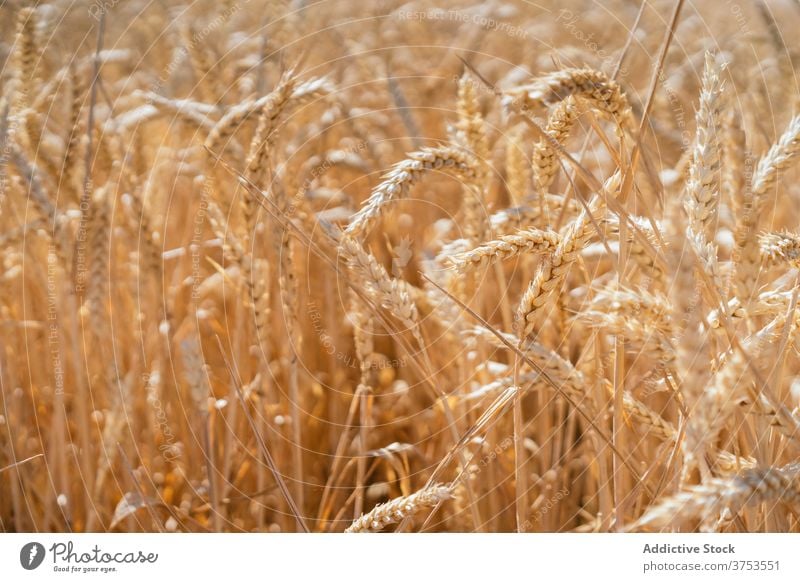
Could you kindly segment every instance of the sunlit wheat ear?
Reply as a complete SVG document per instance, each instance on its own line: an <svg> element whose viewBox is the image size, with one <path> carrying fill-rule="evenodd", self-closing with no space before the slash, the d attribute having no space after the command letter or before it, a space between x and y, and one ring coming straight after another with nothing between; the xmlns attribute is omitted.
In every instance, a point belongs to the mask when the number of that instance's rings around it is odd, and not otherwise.
<svg viewBox="0 0 800 582"><path fill-rule="evenodd" d="M15 66L15 73L17 84L16 107L24 107L33 101L34 95L33 91L36 77L35 65L38 53L36 34L37 18L36 8L27 7L20 10L17 15L17 32L15 42Z"/></svg>
<svg viewBox="0 0 800 582"><path fill-rule="evenodd" d="M29 196L31 201L41 216L47 219L50 224L57 226L59 217L56 208L50 198L41 179L37 168L32 165L30 161L23 152L15 147L12 146L10 154L11 159L15 165L20 175L29 191Z"/></svg>
<svg viewBox="0 0 800 582"><path fill-rule="evenodd" d="M786 312L791 303L793 290L786 291L766 291L760 294L745 308L739 299L735 297L728 301L727 311L729 316L735 321L755 317L766 316L770 321ZM724 316L723 309L719 308L711 311L707 318L708 325L713 328L720 328ZM775 263L767 262L776 266L787 265L784 259L778 257Z"/></svg>
<svg viewBox="0 0 800 582"><path fill-rule="evenodd" d="M800 416L781 403L773 404L765 394L759 392L757 387L750 385L749 394L741 399L739 403L748 413L762 417L773 428L778 431L789 441L800 442Z"/></svg>
<svg viewBox="0 0 800 582"><path fill-rule="evenodd" d="M181 27L180 33L194 76L194 89L203 101L212 103L216 101L216 76L211 74L213 67L212 57L207 50L207 44L202 42L203 33L196 30L190 23Z"/></svg>
<svg viewBox="0 0 800 582"><path fill-rule="evenodd" d="M283 76L275 88L269 95L259 115L257 127L252 139L246 164L246 178L258 187L269 159L270 147L274 139L273 133L276 128L278 120L287 106L298 80L293 73L289 72ZM252 200L249 196L245 199Z"/></svg>
<svg viewBox="0 0 800 582"><path fill-rule="evenodd" d="M430 509L442 502L453 498L450 487L442 485L433 485L404 497L399 497L376 507L356 520L345 529L345 533L364 533L381 531L390 525L398 523L406 518L417 514L426 509Z"/></svg>
<svg viewBox="0 0 800 582"><path fill-rule="evenodd" d="M551 140L542 138L536 143L533 150L532 163L537 191L540 196L547 194L554 180L560 166L558 155ZM569 96L555 107L549 116L545 130L546 134L558 144L564 146L579 116L578 108L574 97Z"/></svg>
<svg viewBox="0 0 800 582"><path fill-rule="evenodd" d="M603 72L589 69L566 69L544 75L530 84L508 91L503 102L509 109L517 111L536 111L555 104L572 96L580 98L599 113L611 116L623 127L630 127L632 123L632 115L629 103L619 84Z"/></svg>
<svg viewBox="0 0 800 582"><path fill-rule="evenodd" d="M531 165L526 158L523 140L523 133L519 127L512 131L507 140L505 151L506 155L506 165L505 163L506 175L505 179L511 207L517 206L523 203L529 190L530 183Z"/></svg>
<svg viewBox="0 0 800 582"><path fill-rule="evenodd" d="M214 125L211 117L215 110L213 107L201 102L193 101L186 99L177 99L169 98L154 92L138 92L134 94L151 107L156 109L157 113L151 114L154 116L161 115L165 117L170 116L174 119L187 123L188 125L201 131L210 131ZM145 109L139 112L144 115L148 111Z"/></svg>
<svg viewBox="0 0 800 582"><path fill-rule="evenodd" d="M426 173L441 172L450 174L472 183L479 175L478 164L473 157L452 146L445 146L436 148L427 148L409 155L407 159L396 164L390 172L384 176L383 180L374 190L359 212L354 215L345 231L348 237L358 238L365 235L387 209L391 202L407 198L412 186L421 180Z"/></svg>
<svg viewBox="0 0 800 582"><path fill-rule="evenodd" d="M746 358L740 350L727 354L726 360L713 375L708 386L704 388L697 403L690 410L685 439L683 443L685 462L684 476L688 476L688 471L701 462L708 448L716 448L716 441L721 431L734 412L741 398L748 394L750 385L753 381L753 375ZM758 361L776 339L780 330L785 322L785 316L781 315L744 343L744 350L748 357Z"/></svg>
<svg viewBox="0 0 800 582"><path fill-rule="evenodd" d="M472 184L466 190L463 204L465 219L464 229L468 239L475 241L479 240L484 236L487 229L487 222L485 214L485 198L488 193L490 154L484 118L480 110L476 83L466 72L459 81L457 107L456 142L472 154L475 164L476 175Z"/></svg>
<svg viewBox="0 0 800 582"><path fill-rule="evenodd" d="M746 507L769 501L784 503L797 512L800 508L800 485L797 465L779 468L756 468L746 470L735 476L725 479L711 479L700 485L691 487L671 497L665 499L649 509L630 529L635 530L647 529L658 530L677 528L692 522L700 521L702 529L706 530L711 528L725 509L735 515Z"/></svg>
<svg viewBox="0 0 800 582"><path fill-rule="evenodd" d="M465 73L459 81L457 107L456 136L458 143L471 151L481 165L484 172L489 161L489 151L485 123L480 107L477 91L477 82Z"/></svg>
<svg viewBox="0 0 800 582"><path fill-rule="evenodd" d="M720 196L720 155L721 111L723 99L723 87L719 70L711 53L706 53L703 80L699 106L696 116L696 134L690 160L684 204L688 217L689 230L687 236L702 269L708 274L717 292L721 293L724 286L719 263L717 247L710 236Z"/></svg>
<svg viewBox="0 0 800 582"><path fill-rule="evenodd" d="M685 206L689 217L689 223L695 235L700 235L705 238L714 218L719 199L720 157L721 112L723 101L723 86L719 70L711 53L706 53L703 80L699 106L696 116L697 124L695 142L693 147L686 190Z"/></svg>
<svg viewBox="0 0 800 582"><path fill-rule="evenodd" d="M575 319L599 330L604 330L624 338L635 347L640 355L648 358L659 365L672 369L676 356L676 349L669 334L669 330L659 326L659 322L649 321L644 314L627 314L623 312L599 312L586 309L577 315Z"/></svg>
<svg viewBox="0 0 800 582"><path fill-rule="evenodd" d="M723 199L727 200L735 216L744 212L746 183L744 167L747 150L745 133L743 129L740 114L734 109L735 101L732 91L726 91L726 99L727 109L722 113L721 152L722 159L721 168L721 176Z"/></svg>
<svg viewBox="0 0 800 582"><path fill-rule="evenodd" d="M387 309L403 323L408 329L416 329L419 322L419 313L410 291L408 283L404 280L391 277L383 266L379 263L375 257L363 249L360 244L348 236L344 236L340 242L340 250L350 269L355 273L377 298L382 306Z"/></svg>
<svg viewBox="0 0 800 582"><path fill-rule="evenodd" d="M352 320L354 341L355 345L356 353L360 363L361 377L361 384L365 386L370 386L369 373L371 366L371 360L375 349L373 332L374 324L374 319L354 292L350 291L350 304L349 316Z"/></svg>
<svg viewBox="0 0 800 582"><path fill-rule="evenodd" d="M460 274L473 269L485 267L496 261L506 260L527 253L541 253L546 252L556 247L561 239L560 235L552 231L543 231L536 229L527 229L511 235L505 235L495 240L483 244L467 252L455 255L450 258L450 263Z"/></svg>
<svg viewBox="0 0 800 582"><path fill-rule="evenodd" d="M598 289L587 308L608 313L618 313L625 316L635 317L644 321L668 335L672 335L672 309L667 298L659 292L653 293L644 288L629 287L615 283Z"/></svg>
<svg viewBox="0 0 800 582"><path fill-rule="evenodd" d="M783 134L758 163L751 181L751 186L745 198L745 207L737 221L735 236L736 252L739 258L736 268L734 280L737 297L744 302L750 302L758 277L760 258L759 245L757 237L758 222L766 197L773 189L777 183L779 172L789 167L800 152L800 116L796 116L791 121Z"/></svg>
<svg viewBox="0 0 800 582"><path fill-rule="evenodd" d="M219 121L214 124L205 140L204 145L214 153L220 153L227 145L232 134L246 122L264 110L274 98L273 92L257 99L250 99L234 105L229 108ZM334 90L327 78L314 78L298 84L294 87L291 96L291 101L294 107L297 107L325 96Z"/></svg>
<svg viewBox="0 0 800 582"><path fill-rule="evenodd" d="M84 96L80 79L74 69L70 68L70 88L71 92L69 126L67 130L66 145L62 164L63 170L59 178L59 184L64 185L71 190L72 195L76 200L80 197L79 170L78 158L81 133L81 112Z"/></svg>
<svg viewBox="0 0 800 582"><path fill-rule="evenodd" d="M517 312L520 338L527 338L533 331L537 315L553 295L558 292L572 266L594 232L590 216L598 214L605 204L603 196L613 196L620 189L620 174L616 174L605 183L603 194L594 196L587 206L571 224L566 227L559 243L551 254L543 260L526 290L519 304Z"/></svg>
<svg viewBox="0 0 800 582"><path fill-rule="evenodd" d="M664 268L659 262L655 260L651 252L645 245L632 228L626 228L625 232L630 260L638 265L641 275L645 280L662 281L665 275ZM648 242L651 248L663 251L661 239L657 236L656 231L660 232L661 224L657 223L655 231L649 220L641 216L632 215L631 218L639 231ZM610 232L619 235L619 220L613 216L609 216L606 221L609 227Z"/></svg>
<svg viewBox="0 0 800 582"><path fill-rule="evenodd" d="M788 232L780 233L766 233L759 236L759 242L763 259L770 266L785 264L794 268L800 268L800 235Z"/></svg>
<svg viewBox="0 0 800 582"><path fill-rule="evenodd" d="M105 305L108 294L109 267L111 259L110 252L111 221L109 204L110 186L105 186L98 189L93 195L92 206L88 228L89 238L89 244L88 248L89 260L88 294L86 299L91 325L97 330L101 329L105 318Z"/></svg>

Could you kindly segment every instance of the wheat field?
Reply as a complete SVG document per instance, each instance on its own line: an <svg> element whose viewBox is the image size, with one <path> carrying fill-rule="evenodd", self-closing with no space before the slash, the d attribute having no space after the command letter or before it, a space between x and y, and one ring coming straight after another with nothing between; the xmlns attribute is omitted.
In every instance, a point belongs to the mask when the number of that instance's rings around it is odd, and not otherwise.
<svg viewBox="0 0 800 582"><path fill-rule="evenodd" d="M0 531L105 532L632 532L800 532L800 188L795 163L800 155L798 1L778 0L526 2L522 0L228 1L56 0L2 3L0 111Z"/></svg>

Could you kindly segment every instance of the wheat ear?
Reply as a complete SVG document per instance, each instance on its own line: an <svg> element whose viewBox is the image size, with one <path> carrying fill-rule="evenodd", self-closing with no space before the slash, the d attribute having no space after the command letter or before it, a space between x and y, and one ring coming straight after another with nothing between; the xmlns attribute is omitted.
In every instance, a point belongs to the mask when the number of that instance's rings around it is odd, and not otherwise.
<svg viewBox="0 0 800 582"><path fill-rule="evenodd" d="M734 278L737 297L746 304L750 301L757 280L760 261L759 245L757 237L757 227L760 214L766 195L776 184L779 172L789 166L800 152L800 115L792 119L784 133L757 165L749 190L745 198L745 206L737 224L735 235L736 249L735 253L739 256Z"/></svg>
<svg viewBox="0 0 800 582"><path fill-rule="evenodd" d="M360 211L353 216L345 232L348 237L358 237L365 234L385 211L390 203L407 197L412 186L421 180L424 174L433 171L442 171L473 182L479 175L477 164L473 157L452 146L444 146L435 148L425 148L409 155L407 159L396 164L375 189Z"/></svg>
<svg viewBox="0 0 800 582"><path fill-rule="evenodd" d="M511 133L507 142L505 150L506 158L506 185L510 202L512 206L518 206L524 202L528 189L530 178L530 165L527 160L524 149L521 130L517 129Z"/></svg>
<svg viewBox="0 0 800 582"><path fill-rule="evenodd" d="M432 485L407 496L396 498L384 504L378 505L369 512L361 516L345 529L345 533L363 533L380 531L392 524L398 523L406 518L414 515L427 508L432 508L443 502L453 498L450 487L443 485Z"/></svg>
<svg viewBox="0 0 800 582"><path fill-rule="evenodd" d="M786 264L794 268L800 268L800 235L788 232L782 232L780 233L768 233L762 234L759 238L759 243L763 259L768 266Z"/></svg>
<svg viewBox="0 0 800 582"><path fill-rule="evenodd" d="M590 202L587 209L582 210L579 216L567 227L553 253L542 262L521 300L517 312L520 328L520 337L525 338L533 332L535 319L540 310L560 287L591 235L590 224L590 215L598 211L604 203L602 195L596 195ZM618 172L606 182L604 195L613 196L620 186L620 177Z"/></svg>
<svg viewBox="0 0 800 582"><path fill-rule="evenodd" d="M797 467L792 466L781 468L758 468L748 469L732 477L723 479L716 478L699 485L690 487L650 508L631 528L633 530L678 528L690 520L699 518L705 529L726 510L735 515L745 507L768 501L777 501L785 503L796 511L800 510L800 486Z"/></svg>
<svg viewBox="0 0 800 582"><path fill-rule="evenodd" d="M554 248L560 243L561 239L558 233L531 228L514 234L502 236L495 240L483 244L466 252L455 255L449 258L450 263L460 274L478 268L485 267L499 260L506 260L517 256L521 254L546 252Z"/></svg>
<svg viewBox="0 0 800 582"><path fill-rule="evenodd" d="M622 127L630 126L632 121L631 109L627 99L619 84L603 72L590 69L564 69L546 75L537 79L532 83L509 91L505 99L506 106L512 109L526 111L539 110L557 103L571 96L579 97L595 110L615 118Z"/></svg>
<svg viewBox="0 0 800 582"><path fill-rule="evenodd" d="M548 193L560 166L558 153L553 145L553 141L563 146L579 116L579 112L574 98L571 96L558 104L549 116L545 130L546 134L553 140L541 138L534 146L532 161L537 192L541 196Z"/></svg>
<svg viewBox="0 0 800 582"><path fill-rule="evenodd" d="M273 97L272 92L257 99L248 99L229 108L221 118L213 126L210 130L204 144L211 152L219 153L220 146L228 145L222 142L228 138L243 124L254 115L262 111ZM323 77L308 80L295 86L291 95L291 102L294 108L332 93L333 88L328 80Z"/></svg>

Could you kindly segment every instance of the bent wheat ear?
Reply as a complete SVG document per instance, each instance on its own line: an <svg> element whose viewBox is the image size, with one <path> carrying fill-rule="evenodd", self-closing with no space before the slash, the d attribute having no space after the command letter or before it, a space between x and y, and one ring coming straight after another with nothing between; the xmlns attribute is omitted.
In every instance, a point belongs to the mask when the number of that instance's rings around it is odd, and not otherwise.
<svg viewBox="0 0 800 582"><path fill-rule="evenodd" d="M204 143L207 148L213 152L218 152L221 143L230 136L246 121L255 114L263 110L273 98L273 94L271 93L258 99L250 99L231 107L211 129ZM291 101L295 107L324 96L332 92L333 88L326 78L314 78L295 86L291 94Z"/></svg>
<svg viewBox="0 0 800 582"><path fill-rule="evenodd" d="M525 253L545 252L557 246L562 239L558 234L552 231L544 231L532 228L510 235L506 235L477 247L467 252L456 255L450 258L451 265L455 267L458 272L463 273L476 268L487 266L498 260L506 260Z"/></svg>
<svg viewBox="0 0 800 582"><path fill-rule="evenodd" d="M453 498L450 488L443 485L433 485L405 497L400 497L378 506L360 517L345 529L345 533L363 533L380 531L392 524L398 523L407 517L412 516L427 508L432 508L442 502Z"/></svg>
<svg viewBox="0 0 800 582"><path fill-rule="evenodd" d="M411 187L419 181L425 173L433 171L442 171L465 179L471 182L477 178L479 172L476 161L469 155L452 146L445 146L437 148L427 148L409 155L407 159L396 164L375 189L360 211L355 214L345 232L348 237L358 237L365 234L385 211L388 204L407 197Z"/></svg>
<svg viewBox="0 0 800 582"><path fill-rule="evenodd" d="M551 73L537 79L532 83L509 91L504 100L506 106L513 110L522 111L540 110L573 96L583 99L591 107L600 113L610 115L623 127L630 126L632 122L632 115L629 103L619 84L603 72L590 69L567 69Z"/></svg>

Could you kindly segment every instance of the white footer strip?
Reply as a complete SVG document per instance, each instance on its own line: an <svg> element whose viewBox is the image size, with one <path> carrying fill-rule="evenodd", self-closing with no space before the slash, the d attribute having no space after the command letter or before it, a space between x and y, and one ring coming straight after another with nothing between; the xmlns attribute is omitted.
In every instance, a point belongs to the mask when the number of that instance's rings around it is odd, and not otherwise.
<svg viewBox="0 0 800 582"><path fill-rule="evenodd" d="M173 579L238 581L237 576L255 576L260 580L315 580L351 582L358 578L405 582L412 580L449 580L487 582L506 579L547 580L612 579L616 582L647 580L662 581L762 580L767 581L800 580L800 534L464 534L408 534L404 535L352 534L0 534L0 580L105 580L142 582Z"/></svg>

